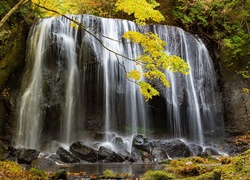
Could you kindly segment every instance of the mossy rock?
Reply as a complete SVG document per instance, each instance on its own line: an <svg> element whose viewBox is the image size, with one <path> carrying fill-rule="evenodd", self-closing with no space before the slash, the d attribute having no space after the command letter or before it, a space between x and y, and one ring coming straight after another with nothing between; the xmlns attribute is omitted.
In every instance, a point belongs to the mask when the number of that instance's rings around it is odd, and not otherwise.
<svg viewBox="0 0 250 180"><path fill-rule="evenodd" d="M167 172L163 170L151 171L151 170L147 172L139 179L144 180L167 180L176 179L173 177Z"/></svg>
<svg viewBox="0 0 250 180"><path fill-rule="evenodd" d="M55 178L56 180L61 179L67 179L68 175L67 176L67 171L63 169L61 169L57 171L55 175Z"/></svg>

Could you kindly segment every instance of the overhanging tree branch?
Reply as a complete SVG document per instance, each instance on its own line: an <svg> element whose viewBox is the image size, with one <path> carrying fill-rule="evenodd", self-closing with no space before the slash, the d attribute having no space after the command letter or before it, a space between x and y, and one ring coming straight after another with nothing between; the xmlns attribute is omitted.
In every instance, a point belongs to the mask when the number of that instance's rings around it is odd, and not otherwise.
<svg viewBox="0 0 250 180"><path fill-rule="evenodd" d="M3 25L10 16L24 3L28 2L28 0L20 0L8 13L4 16L0 22L0 29L1 29Z"/></svg>
<svg viewBox="0 0 250 180"><path fill-rule="evenodd" d="M48 11L50 11L63 17L74 23L79 27L92 36L101 44L101 46L110 52L114 54L118 57L121 57L131 61L135 61L135 60L123 55L116 52L104 45L102 41L93 33L85 28L84 25L81 25L83 24L73 19L68 17L68 16L60 14L60 13L54 10L50 9L47 8L38 4L34 3L33 4L40 8L42 8Z"/></svg>

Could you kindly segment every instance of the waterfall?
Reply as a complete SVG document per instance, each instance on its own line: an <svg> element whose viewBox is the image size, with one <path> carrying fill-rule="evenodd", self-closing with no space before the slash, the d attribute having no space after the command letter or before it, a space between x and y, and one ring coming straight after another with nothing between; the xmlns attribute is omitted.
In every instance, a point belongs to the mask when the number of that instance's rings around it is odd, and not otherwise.
<svg viewBox="0 0 250 180"><path fill-rule="evenodd" d="M137 133L147 133L147 131L154 131L153 127L156 122L160 121L165 125L160 127L168 136L173 137L183 138L203 144L205 140L204 134L209 133L215 130L215 123L219 118L221 122L220 94L216 82L212 61L205 46L202 41L176 27L155 25L140 27L132 22L124 20L102 18L86 15L80 16L69 16L82 24L92 35L79 28L72 27L70 21L62 17L42 19L34 25L29 35L27 51L27 72L23 82L23 89L19 100L17 126L17 134L14 140L16 145L33 148L40 148L41 141L47 142L56 141L68 144L77 139L86 139L90 131L99 132L97 131L113 132L125 136L131 136ZM167 42L166 53L178 55L187 61L191 69L189 75L176 74L166 71L167 77L171 84L171 88L160 87L165 106L160 109L161 113L154 115L154 109L159 109L156 103L147 103L141 94L138 86L125 78L126 72L133 70L142 70L134 62L122 57L122 55L134 60L141 52L141 48L137 45L128 42L121 37L127 30L140 31L146 31L151 30Z"/></svg>

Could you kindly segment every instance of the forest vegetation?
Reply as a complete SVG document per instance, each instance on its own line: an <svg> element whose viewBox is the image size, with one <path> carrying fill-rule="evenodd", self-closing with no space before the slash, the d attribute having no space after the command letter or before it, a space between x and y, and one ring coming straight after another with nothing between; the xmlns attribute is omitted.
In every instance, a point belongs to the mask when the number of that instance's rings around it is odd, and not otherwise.
<svg viewBox="0 0 250 180"><path fill-rule="evenodd" d="M153 23L178 26L191 33L196 34L209 44L213 44L213 48L218 52L218 59L222 65L230 71L238 74L245 79L250 79L250 10L250 0L143 0L137 0L137 4L135 7L134 0L36 0L2 0L0 3L0 19L3 20L13 7L17 7L9 15L1 28L5 29L8 25L13 28L19 28L18 23L27 26L31 26L37 19L46 17L73 14L91 14L97 16L112 18L120 18L134 21L141 25ZM157 35L150 33L143 34L134 32L128 32L123 36L132 42L140 44L144 49L144 53L134 61L142 66L144 72L133 71L127 72L127 78L139 84L143 94L147 100L160 93L149 84L139 80L143 76L149 79L153 78L158 80L165 85L169 87L169 82L167 82L162 70L168 68L173 71L188 74L188 66L180 57L166 55L164 51L165 42L161 41ZM231 179L232 175L238 178L242 177L248 179L250 170L250 156L249 150L238 156L230 158L224 157L217 161L213 162L216 166L210 166L212 162L207 159L188 159L172 161L168 166L169 170L160 172L149 172L142 177L145 179L149 179L153 177L167 177L171 179L178 177L187 177L193 179L199 176L199 179L212 179L208 176L215 176L219 173L223 179ZM4 176L8 179L20 178L21 179L48 179L48 174L35 170L23 171L20 166L8 161L0 161L0 176ZM78 22L73 22L72 26L79 28L85 28ZM250 93L250 85L243 90L247 93ZM143 6L147 13L141 11ZM0 51L0 57L4 55ZM175 168L177 166L183 168Z"/></svg>
<svg viewBox="0 0 250 180"><path fill-rule="evenodd" d="M17 12L24 20L29 21L31 19L70 14L92 14L97 16L132 20L141 25L148 23L157 23L169 25L174 25L182 27L186 31L196 34L210 43L214 43L220 55L220 59L225 67L246 79L250 78L249 70L250 66L249 57L250 39L249 18L250 4L249 0L225 0L179 0L175 1L153 0L137 0L135 5L135 0L112 0L108 1L94 0L62 0L58 1L52 0L22 0L10 3L6 1L1 2L0 18L7 14L12 7L21 5L21 7ZM141 91L147 100L160 93L148 83L140 80L140 77L143 76L149 79L157 79L166 86L170 85L167 81L162 71L167 68L175 72L179 71L188 75L188 68L184 61L175 57L169 56L164 53L164 43L159 41L159 38L154 35L147 33L142 36L137 33L128 32L123 36L131 41L139 44L144 47L144 52L141 56L134 60L145 71L144 73L135 71L128 72L127 77L131 80L135 82L141 87ZM147 40L155 38L146 44ZM78 22L74 22L77 24L81 26Z"/></svg>

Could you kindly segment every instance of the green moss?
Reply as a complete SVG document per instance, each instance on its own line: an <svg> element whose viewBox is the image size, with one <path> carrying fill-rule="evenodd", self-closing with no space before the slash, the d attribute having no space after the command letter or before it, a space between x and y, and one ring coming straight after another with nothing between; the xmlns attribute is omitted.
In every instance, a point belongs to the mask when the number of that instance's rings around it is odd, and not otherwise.
<svg viewBox="0 0 250 180"><path fill-rule="evenodd" d="M18 29L13 30L11 36L16 36L16 37L12 43L12 44L9 51L6 54L2 60L0 60L0 87L4 86L7 81L11 76L15 75L14 73L21 67L23 67L25 58L26 35L25 37L23 28L19 27L15 27ZM14 32L18 30L18 34Z"/></svg>
<svg viewBox="0 0 250 180"><path fill-rule="evenodd" d="M48 174L45 172L41 170L39 170L35 168L31 168L30 171L30 172L33 176L40 177L42 179L48 179Z"/></svg>
<svg viewBox="0 0 250 180"><path fill-rule="evenodd" d="M169 165L165 166L167 167L165 173L167 174L171 174L173 178L192 180L196 179L203 180L217 180L222 179L227 180L232 179L249 179L250 173L250 150L249 150L237 156L231 157L222 156L219 160L214 159L209 157L207 158L196 157L176 159L171 161ZM150 170L142 177L151 177L147 174L153 174Z"/></svg>
<svg viewBox="0 0 250 180"><path fill-rule="evenodd" d="M220 180L221 178L221 171L220 169L216 169L210 172L208 172L197 177L196 178L196 179L203 180ZM187 178L187 180L190 179L190 180L194 178L193 177L191 178Z"/></svg>
<svg viewBox="0 0 250 180"><path fill-rule="evenodd" d="M230 179L233 177L236 179L248 179L250 175L250 149L242 154L231 158L231 163L227 164L228 165L220 166L220 167L222 174L222 178L225 179Z"/></svg>
<svg viewBox="0 0 250 180"><path fill-rule="evenodd" d="M163 170L151 171L151 170L147 172L139 179L144 180L166 180L175 179L171 174Z"/></svg>
<svg viewBox="0 0 250 180"><path fill-rule="evenodd" d="M68 175L66 170L62 169L58 170L55 174L55 179L67 179Z"/></svg>
<svg viewBox="0 0 250 180"><path fill-rule="evenodd" d="M119 178L117 179L123 178L121 179L128 178L133 178L133 175L129 173L122 173L118 174L120 173L115 173L111 170L110 169L106 169L101 176L100 176L97 178L104 179L114 179Z"/></svg>
<svg viewBox="0 0 250 180"><path fill-rule="evenodd" d="M23 180L45 180L49 179L47 173L36 169L31 169L30 171L26 171L22 169L22 167L18 164L14 162L10 161L0 161L0 169L1 175L0 177L5 180L10 180L14 179Z"/></svg>

